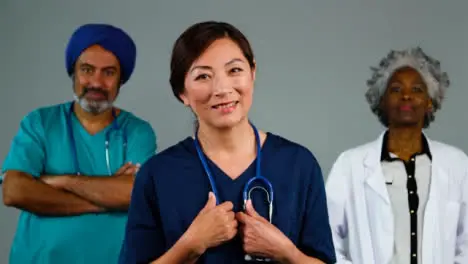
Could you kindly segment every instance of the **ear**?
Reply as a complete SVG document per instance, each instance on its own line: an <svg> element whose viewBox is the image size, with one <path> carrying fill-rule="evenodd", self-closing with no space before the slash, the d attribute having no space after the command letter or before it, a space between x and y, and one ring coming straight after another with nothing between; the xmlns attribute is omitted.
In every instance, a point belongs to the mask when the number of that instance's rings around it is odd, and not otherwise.
<svg viewBox="0 0 468 264"><path fill-rule="evenodd" d="M186 95L184 94L186 93L183 93L179 95L179 97L182 101L185 106L190 106L189 101Z"/></svg>
<svg viewBox="0 0 468 264"><path fill-rule="evenodd" d="M427 111L429 112L433 112L433 104L432 99L429 99L427 107Z"/></svg>
<svg viewBox="0 0 468 264"><path fill-rule="evenodd" d="M256 78L256 74L257 66L255 59L253 62L254 66L251 68L252 74L252 79L254 82Z"/></svg>

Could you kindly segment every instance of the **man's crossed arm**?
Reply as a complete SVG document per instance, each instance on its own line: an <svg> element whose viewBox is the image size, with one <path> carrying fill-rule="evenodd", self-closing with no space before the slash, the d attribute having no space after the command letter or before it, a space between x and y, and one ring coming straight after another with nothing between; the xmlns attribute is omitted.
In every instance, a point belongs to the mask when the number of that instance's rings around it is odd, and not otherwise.
<svg viewBox="0 0 468 264"><path fill-rule="evenodd" d="M76 215L88 213L97 213L105 211L123 211L127 210L130 200L134 178L139 168L139 164L135 164L127 163L121 167L115 175L107 177L64 175L43 175L37 179L26 173L19 171L10 170L5 173L3 185L3 200L5 205L14 207L41 215L53 215L57 216Z"/></svg>

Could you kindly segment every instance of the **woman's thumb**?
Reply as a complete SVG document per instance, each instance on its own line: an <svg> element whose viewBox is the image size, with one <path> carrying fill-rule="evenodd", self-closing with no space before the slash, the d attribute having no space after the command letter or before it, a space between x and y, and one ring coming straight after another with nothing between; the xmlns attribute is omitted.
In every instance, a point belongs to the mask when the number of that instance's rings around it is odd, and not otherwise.
<svg viewBox="0 0 468 264"><path fill-rule="evenodd" d="M208 199L208 200L204 208L204 210L209 209L216 207L216 198L213 192L209 192Z"/></svg>

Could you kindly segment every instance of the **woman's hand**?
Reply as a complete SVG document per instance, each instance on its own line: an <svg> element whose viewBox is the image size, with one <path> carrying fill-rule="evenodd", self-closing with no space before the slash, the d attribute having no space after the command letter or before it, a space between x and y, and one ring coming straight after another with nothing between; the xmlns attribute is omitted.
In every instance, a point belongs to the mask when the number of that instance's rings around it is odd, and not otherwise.
<svg viewBox="0 0 468 264"><path fill-rule="evenodd" d="M237 227L238 225L235 216L235 214L232 210L234 205L230 202L226 202L216 206L216 198L212 192L210 192L208 200L204 208L199 213L190 226L184 235L186 239L192 241L193 249L195 253L201 255L209 248L214 247L232 239L237 233Z"/></svg>
<svg viewBox="0 0 468 264"><path fill-rule="evenodd" d="M252 205L251 200L248 200L246 207L246 212L241 212L237 213L236 218L240 222L241 226L240 230L243 242L244 251L248 254L253 256L264 257L276 260L277 261L284 262L288 259L290 254L296 251L295 245L277 228L256 212Z"/></svg>

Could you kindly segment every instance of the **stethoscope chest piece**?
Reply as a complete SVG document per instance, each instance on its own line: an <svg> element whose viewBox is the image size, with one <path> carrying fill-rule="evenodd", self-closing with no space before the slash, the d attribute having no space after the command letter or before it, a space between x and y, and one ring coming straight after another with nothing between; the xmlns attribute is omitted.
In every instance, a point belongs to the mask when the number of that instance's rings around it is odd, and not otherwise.
<svg viewBox="0 0 468 264"><path fill-rule="evenodd" d="M245 212L247 201L251 199L252 191L257 190L262 191L266 194L266 199L269 205L268 220L271 224L272 222L273 211L274 195L273 188L271 182L266 178L261 175L261 146L260 137L258 131L255 126L251 124L255 135L256 143L257 154L256 165L256 176L250 179L245 185L243 191L243 208ZM203 152L199 143L197 134L193 137L195 138L194 142L197 153L207 176L212 190L217 199L218 203L220 200L214 179L214 178L208 166L206 158ZM246 261L267 262L271 262L272 260L268 258L257 257L245 254L244 258ZM254 182L257 183L257 182L262 184L262 186L255 184L254 186Z"/></svg>
<svg viewBox="0 0 468 264"><path fill-rule="evenodd" d="M243 193L244 205L244 211L246 208L247 200L251 200L251 193L255 190L263 191L266 197L266 201L267 201L269 206L268 215L268 222L272 223L273 212L274 192L273 187L270 181L264 177L257 173L257 176L252 178L245 184ZM246 261L265 262L272 262L272 259L268 258L258 257L252 256L248 254L245 254L244 258ZM253 186L254 182L258 182L263 184L263 186L257 185Z"/></svg>

